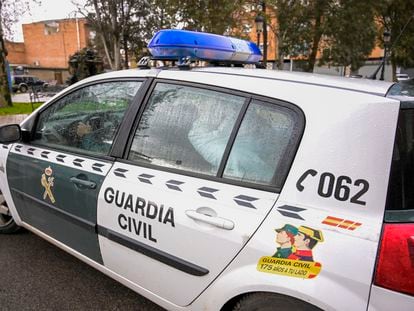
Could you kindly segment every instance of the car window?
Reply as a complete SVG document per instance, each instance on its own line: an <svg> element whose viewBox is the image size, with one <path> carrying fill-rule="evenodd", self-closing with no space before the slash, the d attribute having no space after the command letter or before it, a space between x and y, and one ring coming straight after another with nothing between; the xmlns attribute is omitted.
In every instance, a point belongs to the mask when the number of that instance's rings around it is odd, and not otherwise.
<svg viewBox="0 0 414 311"><path fill-rule="evenodd" d="M129 154L128 159L137 162L146 163L209 175L216 175L217 173L232 131L245 101L244 97L193 87L158 83L155 88L144 111L135 134Z"/></svg>
<svg viewBox="0 0 414 311"><path fill-rule="evenodd" d="M275 184L274 180L277 170L280 165L295 131L295 116L291 110L274 105L265 104L258 101L253 101L249 106L237 135L224 171L223 177L240 181L268 185Z"/></svg>
<svg viewBox="0 0 414 311"><path fill-rule="evenodd" d="M389 183L388 195L385 218L386 221L397 221L395 222L407 221L414 222L414 191L411 190L414 188L414 109L402 109L400 112L396 136Z"/></svg>
<svg viewBox="0 0 414 311"><path fill-rule="evenodd" d="M414 97L414 79L410 80L402 81L394 84L390 89L387 94L387 97L393 97L404 99L412 100Z"/></svg>
<svg viewBox="0 0 414 311"><path fill-rule="evenodd" d="M142 83L138 81L117 81L91 85L75 91L58 100L40 114L36 128L35 136L33 143L46 146L78 152L84 152L99 155L108 155L117 130L123 118L125 112Z"/></svg>

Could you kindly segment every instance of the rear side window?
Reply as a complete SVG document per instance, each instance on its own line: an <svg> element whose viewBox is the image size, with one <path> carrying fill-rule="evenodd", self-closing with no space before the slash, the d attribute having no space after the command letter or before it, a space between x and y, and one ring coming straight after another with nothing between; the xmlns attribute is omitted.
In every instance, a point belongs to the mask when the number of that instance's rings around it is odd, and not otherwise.
<svg viewBox="0 0 414 311"><path fill-rule="evenodd" d="M414 109L402 109L400 113L395 142L390 178L385 220L389 222L414 222L414 135Z"/></svg>
<svg viewBox="0 0 414 311"><path fill-rule="evenodd" d="M265 104L254 100L249 107L239 130L230 154L224 173L224 178L234 179L239 181L255 183L267 185L274 184L275 174L279 165L292 137L295 127L295 120L294 116L290 110L274 105Z"/></svg>
<svg viewBox="0 0 414 311"><path fill-rule="evenodd" d="M159 83L154 90L136 131L128 159L137 162L141 162L198 173L215 176L217 172L232 131L245 101L244 97L229 95L205 89Z"/></svg>
<svg viewBox="0 0 414 311"><path fill-rule="evenodd" d="M194 174L200 174L218 178L228 183L246 184L260 188L265 187L280 188L287 174L304 125L302 114L298 109L284 103L276 104L249 98L249 96L235 95L218 91L183 85L176 85L165 83L157 83L139 121L127 159L137 163L154 165L168 169L178 170Z"/></svg>

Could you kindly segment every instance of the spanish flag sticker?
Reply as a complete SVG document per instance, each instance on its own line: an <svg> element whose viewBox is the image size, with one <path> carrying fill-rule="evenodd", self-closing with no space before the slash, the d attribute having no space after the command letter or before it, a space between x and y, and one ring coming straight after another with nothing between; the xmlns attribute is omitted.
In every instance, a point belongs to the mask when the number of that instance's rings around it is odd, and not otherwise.
<svg viewBox="0 0 414 311"><path fill-rule="evenodd" d="M322 265L318 262L312 262L306 261L276 258L269 256L262 256L257 265L257 270L261 272L288 276L293 277L309 279L315 278L321 270Z"/></svg>

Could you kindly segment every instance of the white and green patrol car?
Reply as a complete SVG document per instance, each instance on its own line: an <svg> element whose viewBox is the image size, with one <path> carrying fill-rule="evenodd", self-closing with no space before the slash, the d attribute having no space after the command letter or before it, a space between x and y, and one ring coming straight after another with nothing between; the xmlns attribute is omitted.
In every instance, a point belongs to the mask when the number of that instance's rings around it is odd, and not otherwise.
<svg viewBox="0 0 414 311"><path fill-rule="evenodd" d="M258 69L212 67L190 68L128 70L104 74L86 79L64 90L32 114L20 125L11 125L0 127L0 185L4 199L0 209L0 233L11 233L21 226L42 237L168 310L414 310L414 102L402 102L385 97L392 83ZM237 63L256 61L243 50L242 54L230 53ZM152 48L160 58L173 50L167 43L167 53L161 44ZM245 49L241 41L233 41L232 47ZM206 49L203 59L215 51Z"/></svg>

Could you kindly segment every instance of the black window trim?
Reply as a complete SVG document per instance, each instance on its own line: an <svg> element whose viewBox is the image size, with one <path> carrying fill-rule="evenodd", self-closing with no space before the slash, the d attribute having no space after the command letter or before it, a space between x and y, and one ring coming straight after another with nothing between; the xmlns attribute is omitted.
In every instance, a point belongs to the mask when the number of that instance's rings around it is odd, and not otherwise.
<svg viewBox="0 0 414 311"><path fill-rule="evenodd" d="M117 157L112 155L113 148L118 144L118 136L123 125L127 116L134 112L133 107L141 105L142 98L141 91L147 91L143 86L148 87L148 78L144 77L120 77L118 78L109 78L88 82L75 87L69 91L61 94L46 105L42 106L36 113L30 135L31 139L27 144L38 147L80 156L95 159L100 159L108 161L113 161ZM112 83L114 82L142 82L141 86L138 90L129 106L126 110L120 125L114 137L113 143L108 155L90 154L92 153L84 152L79 148L79 152L71 149L61 148L54 146L48 146L34 142L33 139L39 120L40 114L61 99L81 89L95 85L105 83Z"/></svg>
<svg viewBox="0 0 414 311"><path fill-rule="evenodd" d="M230 135L219 166L216 177L221 178L223 178L223 174L230 155L232 149L241 125L251 101L251 97L246 97L245 101L240 111Z"/></svg>
<svg viewBox="0 0 414 311"><path fill-rule="evenodd" d="M128 143L129 138L131 130L130 129L134 126L136 117L142 106L145 106L147 95L150 91L153 83L154 78L150 77L145 80L141 86L139 90L135 96L129 108L126 112L119 128L115 136L113 145L111 150L109 154L115 158L122 158L126 149L124 148Z"/></svg>
<svg viewBox="0 0 414 311"><path fill-rule="evenodd" d="M391 179L393 172L395 168L393 159L391 159L388 178L387 187L387 194L385 202L384 215L383 217L384 223L395 223L399 224L410 223L412 224L414 222L410 219L412 212L413 214L414 209L391 209L390 206L392 202L390 197L392 184L391 186ZM401 116L402 112L405 111L414 110L414 101L400 101L400 109L399 109L395 131L393 146L393 154L398 147L397 144L398 129Z"/></svg>
<svg viewBox="0 0 414 311"><path fill-rule="evenodd" d="M290 169L295 157L303 135L306 121L304 113L297 105L283 100L263 96L226 88L206 84L168 79L153 79L150 87L146 92L144 100L140 105L133 124L128 133L129 138L127 143L124 148L123 157L116 160L122 163L178 174L191 177L199 178L216 182L271 192L275 192L280 193L287 178ZM232 131L228 144L224 151L230 151L251 101L256 100L265 104L276 105L292 111L294 116L294 121L296 126L292 134L290 142L280 162L283 167L281 176L278 180L279 184L266 185L262 184L236 180L222 177L221 166L227 162L230 152L224 153L217 174L214 176L173 168L165 167L147 163L128 160L128 156L135 134L135 133L144 111L148 104L153 91L158 83L162 83L181 86L185 86L214 91L227 94L244 97L246 100L241 110L244 113L239 115Z"/></svg>

